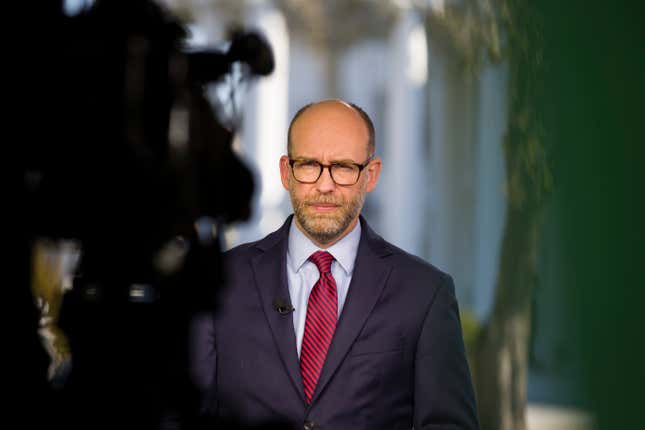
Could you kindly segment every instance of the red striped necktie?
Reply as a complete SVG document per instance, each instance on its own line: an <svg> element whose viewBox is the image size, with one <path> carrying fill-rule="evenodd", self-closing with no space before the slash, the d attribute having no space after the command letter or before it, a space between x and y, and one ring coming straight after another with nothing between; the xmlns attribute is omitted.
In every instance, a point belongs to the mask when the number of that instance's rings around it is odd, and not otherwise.
<svg viewBox="0 0 645 430"><path fill-rule="evenodd" d="M317 266L320 276L309 296L306 317L304 333L301 347L300 366L306 401L308 405L311 401L316 385L336 327L338 312L337 286L331 272L331 264L334 259L328 252L318 251L311 255L309 259Z"/></svg>

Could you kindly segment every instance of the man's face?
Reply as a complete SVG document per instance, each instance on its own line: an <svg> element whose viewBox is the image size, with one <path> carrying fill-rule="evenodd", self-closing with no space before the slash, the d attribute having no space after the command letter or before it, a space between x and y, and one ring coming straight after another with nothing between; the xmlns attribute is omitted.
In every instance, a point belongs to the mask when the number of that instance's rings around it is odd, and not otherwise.
<svg viewBox="0 0 645 430"><path fill-rule="evenodd" d="M358 220L358 216L363 206L366 193L372 191L376 186L382 162L377 157L362 171L356 184L343 186L336 184L332 179L328 169L324 169L319 179L313 184L300 183L293 176L288 157L282 156L280 164L282 184L289 191L297 225L305 234L317 244L327 247L336 242L352 230ZM364 164L368 158L368 146L369 132L359 113L347 105L338 101L325 101L308 108L297 120L291 130L291 159L315 160L323 164L340 163L351 163Z"/></svg>

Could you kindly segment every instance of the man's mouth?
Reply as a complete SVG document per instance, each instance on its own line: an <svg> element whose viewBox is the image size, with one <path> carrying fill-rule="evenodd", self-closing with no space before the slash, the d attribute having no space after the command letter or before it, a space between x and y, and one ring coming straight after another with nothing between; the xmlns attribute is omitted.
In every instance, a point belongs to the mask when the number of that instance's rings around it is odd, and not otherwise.
<svg viewBox="0 0 645 430"><path fill-rule="evenodd" d="M338 209L339 205L331 203L319 203L313 202L315 203L310 203L309 205L314 211L323 213L325 212L329 212L334 211L337 207Z"/></svg>

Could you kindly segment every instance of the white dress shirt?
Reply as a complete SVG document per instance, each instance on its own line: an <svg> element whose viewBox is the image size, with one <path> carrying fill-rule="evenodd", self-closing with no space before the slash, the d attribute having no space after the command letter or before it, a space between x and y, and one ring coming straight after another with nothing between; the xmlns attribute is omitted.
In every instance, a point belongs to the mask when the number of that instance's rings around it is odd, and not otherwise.
<svg viewBox="0 0 645 430"><path fill-rule="evenodd" d="M320 250L329 252L334 258L331 269L332 275L336 281L338 296L338 317L341 314L347 295L352 275L361 234L360 222L358 222L351 232L327 249L321 249L308 238L304 234L296 225L295 220L292 220L289 232L287 256L287 275L289 291L292 306L295 308L292 314L298 354L300 357L301 345L304 333L307 306L309 295L320 275L318 269L314 263L308 260L313 253Z"/></svg>

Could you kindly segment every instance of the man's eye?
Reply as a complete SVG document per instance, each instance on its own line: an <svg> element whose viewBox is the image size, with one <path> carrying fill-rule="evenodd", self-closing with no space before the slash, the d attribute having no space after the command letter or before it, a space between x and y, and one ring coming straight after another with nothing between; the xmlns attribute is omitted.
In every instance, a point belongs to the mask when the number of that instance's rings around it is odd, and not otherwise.
<svg viewBox="0 0 645 430"><path fill-rule="evenodd" d="M354 166L350 164L343 164L337 163L339 164L333 164L333 166L332 166L335 170L344 171L353 171L355 167L356 166Z"/></svg>

